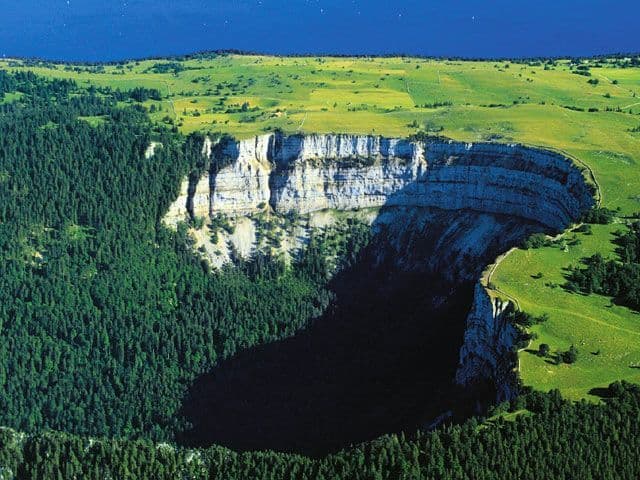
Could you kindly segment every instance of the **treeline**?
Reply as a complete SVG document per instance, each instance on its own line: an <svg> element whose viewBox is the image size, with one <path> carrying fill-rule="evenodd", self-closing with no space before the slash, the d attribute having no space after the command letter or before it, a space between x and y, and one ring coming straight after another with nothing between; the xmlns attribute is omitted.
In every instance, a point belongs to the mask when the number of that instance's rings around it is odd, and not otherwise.
<svg viewBox="0 0 640 480"><path fill-rule="evenodd" d="M113 89L109 87L97 87L92 85L83 91L74 80L61 79L51 80L39 76L30 71L19 71L11 73L0 69L0 99L5 93L19 92L29 96L31 100L38 99L45 101L62 100L70 101L74 99L68 97L72 93L80 93L87 97L95 97L99 96L100 100L122 101L131 100L138 102L144 102L148 100L161 101L162 93L156 89L141 87L137 87L127 90Z"/></svg>
<svg viewBox="0 0 640 480"><path fill-rule="evenodd" d="M532 66L539 66L545 63L553 65L559 60L567 60L574 64L579 64L584 61L593 61L597 64L606 64L612 60L616 66L624 68L640 66L640 52L614 52L607 54L577 57L573 56L493 57L443 56L423 55L415 53L403 52L368 54L329 52L318 52L316 53L294 53L277 55L278 58L309 58L322 59L322 57L371 59L400 57L409 60L413 59L447 61L481 61L510 62L516 64L526 64ZM163 56L155 56L125 59L113 61L78 61L48 60L35 57L27 58L20 58L10 61L15 66L54 68L58 65L64 65L71 68L76 67L85 67L124 66L129 63L150 60L156 60L160 62L182 62L192 60L211 60L232 55L245 56L273 56L273 54L257 51L234 49L219 49L215 50L205 50L188 54Z"/></svg>
<svg viewBox="0 0 640 480"><path fill-rule="evenodd" d="M173 232L160 225L162 216L177 195L181 179L201 162L202 137L187 138L152 125L141 107L119 108L116 94L84 91L72 82L46 80L31 74L0 74L5 90L29 92L16 101L0 106L0 336L0 424L28 432L52 429L87 435L167 440L188 426L177 416L184 394L193 380L239 350L289 336L323 311L330 297L316 275L306 275L303 268L252 267L251 261L244 268L211 273L207 264L194 254L185 231ZM151 138L161 142L152 158L144 158ZM102 115L105 121L94 127L79 117Z"/></svg>
<svg viewBox="0 0 640 480"><path fill-rule="evenodd" d="M475 418L461 425L443 427L431 432L420 432L413 436L392 435L316 460L302 456L273 452L236 453L218 446L203 450L187 450L145 441L95 440L63 434L47 433L23 437L9 430L0 431L0 472L7 478L26 479L57 478L162 480L179 478L220 480L253 479L331 480L336 479L364 480L475 479L526 479L557 478L604 479L637 479L640 475L640 421L640 391L637 386L615 382L601 393L606 397L602 404L564 401L557 392L528 394L497 408L495 417L482 424ZM516 418L507 420L502 416L509 412Z"/></svg>
<svg viewBox="0 0 640 480"><path fill-rule="evenodd" d="M16 91L44 99L54 99L66 96L77 88L75 81L71 80L60 80L50 81L29 71L19 71L12 74L0 69L0 95Z"/></svg>
<svg viewBox="0 0 640 480"><path fill-rule="evenodd" d="M116 99L120 101L124 101L129 99L133 100L137 102L143 102L150 100L160 101L162 98L160 91L156 89L152 89L141 87L136 87L132 89L124 91L118 90L119 89L105 92L108 94L113 94Z"/></svg>
<svg viewBox="0 0 640 480"><path fill-rule="evenodd" d="M614 297L617 302L640 311L640 222L636 222L630 224L626 232L620 232L615 240L619 260L607 259L598 253L582 260L584 267L575 266L571 268L568 277L566 288L571 291L580 291L588 294L595 293Z"/></svg>

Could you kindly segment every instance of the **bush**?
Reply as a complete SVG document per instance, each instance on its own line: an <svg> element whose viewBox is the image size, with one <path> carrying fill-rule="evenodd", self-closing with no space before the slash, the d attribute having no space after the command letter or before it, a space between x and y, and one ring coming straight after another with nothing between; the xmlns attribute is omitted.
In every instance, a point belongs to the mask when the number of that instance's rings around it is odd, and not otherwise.
<svg viewBox="0 0 640 480"><path fill-rule="evenodd" d="M522 243L520 247L526 250L540 248L544 246L548 246L550 243L545 234L541 233L537 233L532 235L526 239Z"/></svg>
<svg viewBox="0 0 640 480"><path fill-rule="evenodd" d="M584 213L581 220L585 223L596 224L610 224L615 216L615 211L607 208L601 207L593 207L593 208Z"/></svg>
<svg viewBox="0 0 640 480"><path fill-rule="evenodd" d="M567 364L572 364L576 362L578 357L578 351L574 345L571 345L571 346L568 351L562 353L561 356L563 362Z"/></svg>
<svg viewBox="0 0 640 480"><path fill-rule="evenodd" d="M205 218L200 216L196 216L196 217L192 219L192 225L196 230L200 230L204 227L205 223Z"/></svg>
<svg viewBox="0 0 640 480"><path fill-rule="evenodd" d="M513 311L508 312L508 317L511 323L527 328L529 328L535 325L545 323L548 319L547 313L537 317L523 311L511 310Z"/></svg>
<svg viewBox="0 0 640 480"><path fill-rule="evenodd" d="M547 357L550 351L550 347L548 344L544 343L543 343L541 344L540 344L537 355L540 357Z"/></svg>
<svg viewBox="0 0 640 480"><path fill-rule="evenodd" d="M590 224L586 223L584 223L575 229L574 231L578 233L582 233L586 235L592 235L592 229Z"/></svg>
<svg viewBox="0 0 640 480"><path fill-rule="evenodd" d="M526 348L532 340L534 340L537 338L535 334L523 331L519 331L514 344L515 348L519 350Z"/></svg>

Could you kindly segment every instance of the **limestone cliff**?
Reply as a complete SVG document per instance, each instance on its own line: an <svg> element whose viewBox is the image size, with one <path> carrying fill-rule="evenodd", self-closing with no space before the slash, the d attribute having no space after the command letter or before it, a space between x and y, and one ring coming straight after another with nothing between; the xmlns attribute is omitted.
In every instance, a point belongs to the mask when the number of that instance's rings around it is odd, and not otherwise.
<svg viewBox="0 0 640 480"><path fill-rule="evenodd" d="M484 287L479 283L475 287L472 308L467 318L464 342L460 352L460 366L456 374L456 381L462 385L470 385L482 379L489 379L496 385L497 395L497 401L510 400L516 392L517 385L515 375L515 356L513 352L513 348L517 335L516 329L505 318L504 313L508 303L497 298L491 297Z"/></svg>
<svg viewBox="0 0 640 480"><path fill-rule="evenodd" d="M281 228L282 238L277 248L286 253L302 246L310 231L331 221L329 212L362 212L374 231L384 233L385 247L380 249L380 262L390 255L405 269L419 268L440 275L450 283L476 281L485 265L533 231L562 231L593 203L592 190L575 164L558 153L523 146L491 143L468 144L444 140L413 141L372 136L334 135L295 135L269 134L246 140L225 139L214 145L207 141L202 150L212 166L203 176L184 181L180 196L167 214L166 222L172 224L189 217L231 218L235 227L211 240L201 231L194 232L197 242L216 266L228 262L236 254L247 255L263 246L257 226L266 222L254 218L266 215L281 219L291 212L308 216L305 222L279 226L271 219L272 228ZM456 381L466 386L486 377L500 385L499 398L507 398L513 393L513 328L502 319L502 303L490 298L484 288L478 283L469 316Z"/></svg>
<svg viewBox="0 0 640 480"><path fill-rule="evenodd" d="M450 141L414 142L370 136L328 135L288 136L269 134L249 140L223 142L212 149L212 163L229 165L216 172L208 172L197 182L183 186L183 193L171 210L168 219L175 220L188 211L195 215L214 215L219 213L236 216L259 211L265 205L270 205L274 211L283 213L293 210L302 213L331 209L343 210L385 206L434 207L449 210L465 209L516 216L541 223L552 229L560 230L570 223L591 200L591 194L579 170L569 161L557 153L520 146L489 143L467 144Z"/></svg>

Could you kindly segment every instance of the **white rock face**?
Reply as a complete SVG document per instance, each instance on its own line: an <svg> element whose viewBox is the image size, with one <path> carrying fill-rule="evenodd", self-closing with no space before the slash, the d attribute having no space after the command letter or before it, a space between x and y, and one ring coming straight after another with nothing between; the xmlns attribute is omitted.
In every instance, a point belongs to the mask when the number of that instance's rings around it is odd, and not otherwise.
<svg viewBox="0 0 640 480"><path fill-rule="evenodd" d="M347 210L384 206L389 199L419 177L426 165L421 145L399 140L389 140L378 137L335 136L317 135L305 137L289 137L275 143L274 155L276 166L272 182L272 208L280 213L298 209L302 214L325 209Z"/></svg>
<svg viewBox="0 0 640 480"><path fill-rule="evenodd" d="M270 134L243 141L204 142L203 153L210 161L210 169L200 178L184 182L179 196L164 220L172 225L188 216L225 215L236 218L268 210L278 213L296 212L322 218L324 211L344 210L383 209L371 219L374 228L389 228L398 241L393 254L399 265L409 268L419 263L453 282L477 280L482 262L489 263L488 252L505 250L525 234L544 229L562 231L593 203L592 193L579 169L569 160L557 153L522 146L490 143L468 144L450 141L415 142L371 136L337 135L295 135ZM477 284L455 381L467 386L482 379L492 379L499 387L499 399L512 397L516 383L511 351L515 336L515 329L503 319L504 304L490 298L482 285ZM219 252L212 262L218 266L230 260L227 244L244 254L255 248L255 230L238 219L239 231L208 248ZM309 231L299 228L283 241L285 250L300 247ZM419 258L425 237L428 241L429 258Z"/></svg>
<svg viewBox="0 0 640 480"><path fill-rule="evenodd" d="M189 212L187 208L187 204L189 200L189 181L185 178L181 183L178 197L170 206L163 219L165 224L175 227L178 222L184 220L189 217Z"/></svg>
<svg viewBox="0 0 640 480"><path fill-rule="evenodd" d="M145 152L145 159L149 159L155 155L156 148L157 148L162 145L158 142L150 142L150 143Z"/></svg>
<svg viewBox="0 0 640 480"><path fill-rule="evenodd" d="M229 162L231 163L210 177L209 204L210 214L223 213L237 216L257 211L261 205L268 205L271 195L269 183L272 167L272 163L269 157L270 149L273 139L273 135L267 135L239 142L229 142L219 148L214 154L215 160Z"/></svg>
<svg viewBox="0 0 640 480"><path fill-rule="evenodd" d="M470 144L443 141L423 143L369 136L335 135L288 136L270 134L243 141L230 141L204 150L211 151L212 165L225 165L217 171L210 171L176 201L183 206L172 207L169 217L187 210L198 216L208 211L211 216L219 213L238 216L257 211L267 204L276 212L296 211L306 213L327 209L344 210L386 206L433 207L450 210L469 209L484 212L516 216L541 223L555 230L564 229L591 201L591 195L579 170L567 159L556 153L520 146L488 143Z"/></svg>
<svg viewBox="0 0 640 480"><path fill-rule="evenodd" d="M516 393L517 388L515 366L513 362L509 360L517 334L516 330L505 318L504 312L508 304L490 296L479 282L475 287L472 308L466 320L466 328L463 345L460 352L460 365L456 374L456 383L463 385L471 385L481 379L490 379L497 385L497 401L510 400Z"/></svg>

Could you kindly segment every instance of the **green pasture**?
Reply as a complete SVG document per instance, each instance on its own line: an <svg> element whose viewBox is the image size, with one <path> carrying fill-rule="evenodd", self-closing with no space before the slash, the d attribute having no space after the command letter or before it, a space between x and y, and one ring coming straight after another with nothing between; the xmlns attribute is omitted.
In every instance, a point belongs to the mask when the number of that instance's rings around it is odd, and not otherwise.
<svg viewBox="0 0 640 480"><path fill-rule="evenodd" d="M558 388L571 398L593 397L593 389L604 387L614 380L624 379L640 383L640 325L640 314L627 308L615 305L611 299L598 295L585 295L567 292L563 287L566 282L566 267L579 264L580 259L598 252L606 256L615 257L612 233L622 228L621 224L592 226L593 235L569 233L553 246L537 249L516 251L504 259L492 278L492 283L507 294L517 298L523 310L535 315L548 314L548 321L531 329L538 335L527 350L520 352L520 374L525 385L530 385L543 390ZM534 353L542 342L551 346L551 352L564 351L574 344L579 352L578 361L574 364L554 365L550 359L539 357Z"/></svg>

